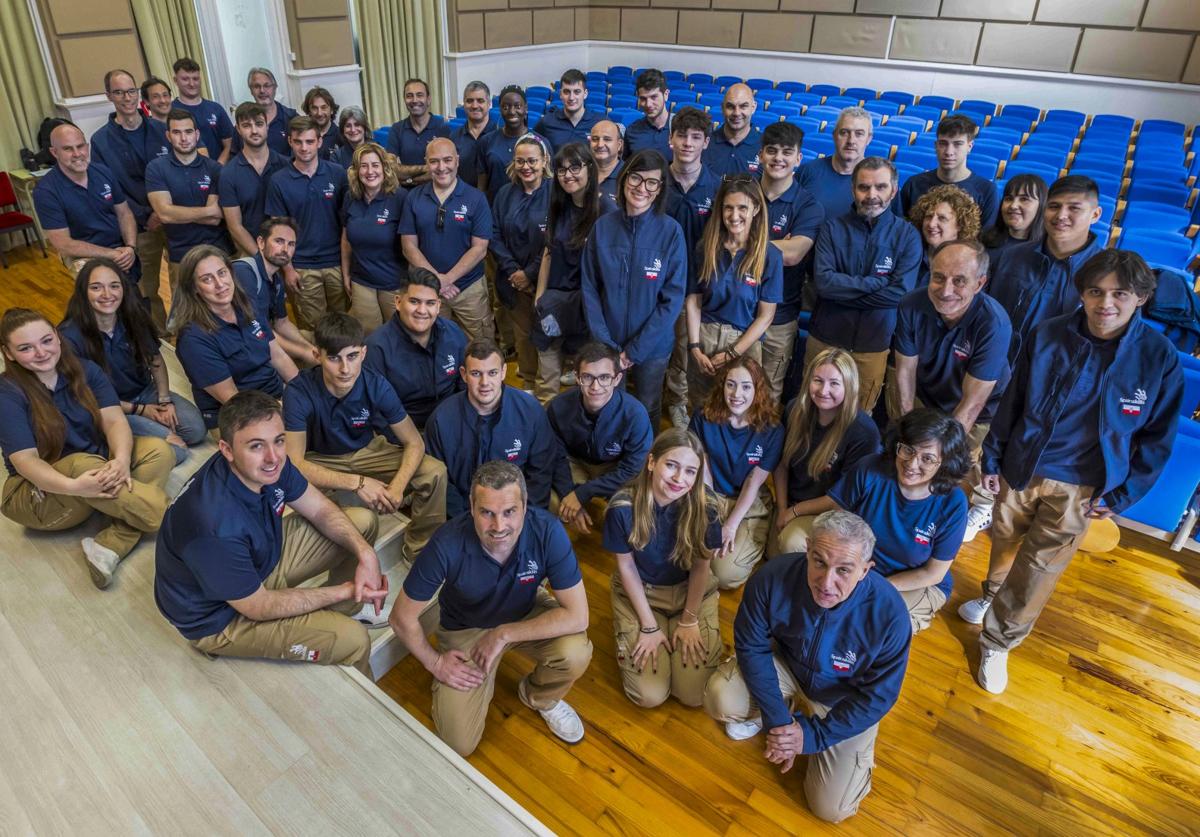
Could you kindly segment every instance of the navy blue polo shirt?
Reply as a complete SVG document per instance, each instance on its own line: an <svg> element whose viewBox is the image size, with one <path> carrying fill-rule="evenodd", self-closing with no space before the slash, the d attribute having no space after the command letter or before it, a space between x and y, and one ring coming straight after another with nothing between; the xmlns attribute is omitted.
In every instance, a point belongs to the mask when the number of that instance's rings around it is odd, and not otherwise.
<svg viewBox="0 0 1200 837"><path fill-rule="evenodd" d="M777 199L767 201L769 240L776 241L791 238L807 237L815 244L817 234L825 218L825 211L814 195L794 178L792 184ZM811 276L814 253L811 246L808 254L796 265L783 267L783 281L782 300L777 307L773 321L775 325L795 322L801 310L803 289L806 280Z"/></svg>
<svg viewBox="0 0 1200 837"><path fill-rule="evenodd" d="M697 247L703 234L703 230L712 212L716 194L721 184L721 177L706 165L702 164L700 173L690 189L685 192L669 172L666 176L668 190L665 203L665 212L679 223L683 230L689 263L697 259Z"/></svg>
<svg viewBox="0 0 1200 837"><path fill-rule="evenodd" d="M285 285L278 271L273 279L268 272L260 251L252 256L239 259L233 261L233 274L251 301L254 311L255 318L262 322L271 323L287 317Z"/></svg>
<svg viewBox="0 0 1200 837"><path fill-rule="evenodd" d="M231 378L238 390L258 389L277 398L283 394L283 383L270 361L270 342L274 339L269 323L261 323L256 319L247 320L238 312L236 325L218 319L216 332L207 332L194 323L189 323L178 333L176 352L192 387L196 405L201 411L207 428L216 427L220 403L203 388Z"/></svg>
<svg viewBox="0 0 1200 837"><path fill-rule="evenodd" d="M348 186L347 171L319 158L316 169L311 177L299 171L294 164L283 168L273 174L268 185L265 209L269 216L290 216L298 222L297 243L293 264L298 270L340 267L341 223L341 208Z"/></svg>
<svg viewBox="0 0 1200 837"><path fill-rule="evenodd" d="M440 625L444 630L487 629L522 620L532 611L543 579L548 582L552 590L561 591L574 587L583 581L579 565L568 536L557 518L542 509L528 506L523 527L511 554L502 564L483 551L470 514L463 514L448 521L439 528L415 560L403 586L405 594L414 601L429 601L439 589Z"/></svg>
<svg viewBox="0 0 1200 837"><path fill-rule="evenodd" d="M219 195L221 166L216 160L197 154L190 163L185 164L174 153L151 162L146 171L147 193L167 192L175 206L195 208L203 207L211 196ZM168 245L169 262L179 263L191 247L208 243L229 252L231 247L228 235L223 224L217 226L195 223L163 223Z"/></svg>
<svg viewBox="0 0 1200 837"><path fill-rule="evenodd" d="M344 229L351 248L351 281L378 291L394 291L398 287L400 276L408 266L402 255L398 229L406 200L406 192L400 188L390 194L380 191L369 204L365 198L356 199L347 191L342 216Z"/></svg>
<svg viewBox="0 0 1200 837"><path fill-rule="evenodd" d="M922 567L930 560L952 561L961 547L966 527L968 503L961 489L955 486L949 494L933 494L921 500L911 500L904 497L893 471L880 454L866 459L842 477L830 490L828 496L842 508L857 514L867 522L876 537L874 556L875 570L885 577L903 571ZM953 582L951 572L936 586L949 597Z"/></svg>
<svg viewBox="0 0 1200 837"><path fill-rule="evenodd" d="M221 207L238 207L241 212L242 227L253 237L257 237L262 221L266 218L265 208L268 182L274 173L289 166L289 161L287 157L272 150L261 175L250 162L240 153L230 158L222 169L218 202Z"/></svg>
<svg viewBox="0 0 1200 837"><path fill-rule="evenodd" d="M253 595L277 566L283 549L283 507L298 500L307 490L308 482L290 461L285 460L277 481L254 493L240 479L220 452L214 453L187 483L168 508L157 535L155 553L155 600L161 613L186 639L194 640L220 633L238 614L228 602Z"/></svg>
<svg viewBox="0 0 1200 837"><path fill-rule="evenodd" d="M266 131L266 144L272 150L287 158L291 157L291 149L288 140L288 124L292 118L298 115L297 111L277 101L275 117L268 123ZM235 130L231 148L231 152L236 154L242 150L243 145L240 135Z"/></svg>
<svg viewBox="0 0 1200 837"><path fill-rule="evenodd" d="M752 127L745 138L737 144L732 143L722 128L713 132L708 146L703 153L703 160L717 175L722 177L744 172L756 175L760 169L759 154L761 147L761 131Z"/></svg>
<svg viewBox="0 0 1200 837"><path fill-rule="evenodd" d="M121 400L134 403L151 382L152 378L149 369L138 366L133 342L119 317L115 320L112 335L100 332L108 377ZM58 328L60 337L70 343L79 358L89 358L86 343L78 324L68 319L63 321ZM159 354L159 346L148 340L144 348L148 358Z"/></svg>
<svg viewBox="0 0 1200 837"><path fill-rule="evenodd" d="M486 136L497 131L496 124L489 119L481 133L477 137L472 134L468 123L451 130L449 137L454 143L459 156L458 177L473 186L477 186L479 177L484 170L480 164L479 145Z"/></svg>
<svg viewBox="0 0 1200 837"><path fill-rule="evenodd" d="M328 158L330 162L336 165L347 169L352 165L354 152L356 148L352 147L343 140L330 151Z"/></svg>
<svg viewBox="0 0 1200 837"><path fill-rule="evenodd" d="M576 142L589 146L590 132L596 123L606 118L604 114L586 110L581 114L578 123L573 124L560 107L545 113L534 127L534 131L549 142L552 154L569 143Z"/></svg>
<svg viewBox="0 0 1200 837"><path fill-rule="evenodd" d="M185 104L177 96L172 103L172 107L186 110L195 117L198 127L201 141L207 150L209 158L216 160L222 152L223 141L232 139L235 133L233 124L227 111L221 104L203 98L198 105Z"/></svg>
<svg viewBox="0 0 1200 837"><path fill-rule="evenodd" d="M65 376L60 374L51 393L52 401L63 417L66 431L60 458L79 452L108 456L107 442L100 428L94 425L88 409L73 396ZM38 448L30 404L24 393L6 377L0 376L0 449L3 453L4 464L10 474L16 474L10 460L11 453ZM81 358L87 385L94 395L100 409L119 405L119 399L109 379L98 366L85 358Z"/></svg>
<svg viewBox="0 0 1200 837"><path fill-rule="evenodd" d="M401 324L398 314L394 314L391 319L367 338L368 351L363 370L372 370L384 376L392 386L417 427L422 429L438 403L463 389L459 371L467 341L465 334L457 324L442 316L436 319L425 347L418 344Z"/></svg>
<svg viewBox="0 0 1200 837"><path fill-rule="evenodd" d="M783 449L784 433L782 425L776 424L757 430L750 426L735 429L727 422L718 423L707 420L701 411L691 417L688 429L700 439L707 454L713 489L723 497L736 498L753 469L758 468L770 472L777 466Z"/></svg>
<svg viewBox="0 0 1200 837"><path fill-rule="evenodd" d="M634 478L643 469L654 438L647 411L643 404L628 392L615 387L608 402L596 413L592 413L584 406L581 389L574 387L555 396L545 407L551 428L559 441L561 451L567 456L561 457L555 471L554 482L555 491L562 497L574 491L582 504L596 497L608 498L619 488ZM573 480L568 457L595 465L615 463L614 467L605 474L578 485Z"/></svg>
<svg viewBox="0 0 1200 837"><path fill-rule="evenodd" d="M950 328L934 307L926 287L907 294L898 306L894 348L897 353L918 358L916 377L916 394L926 406L951 414L962 400L964 375L969 375L981 381L995 381L996 385L976 420L980 424L989 424L1011 376L1008 356L1012 329L1006 312L996 300L983 293L977 294L964 316Z"/></svg>
<svg viewBox="0 0 1200 837"><path fill-rule="evenodd" d="M318 156L323 159L334 162L337 150L341 147L341 139L340 132L336 124L330 124L325 133L320 136L320 146L318 152Z"/></svg>
<svg viewBox="0 0 1200 837"><path fill-rule="evenodd" d="M878 453L881 448L880 431L871 416L862 410L858 411L853 421L847 428L829 465L816 479L809 474L809 459L825 438L829 428L815 421L815 409L807 453L788 462L787 504L791 505L825 495L833 484L865 457ZM793 405L789 404L786 416L791 415Z"/></svg>
<svg viewBox="0 0 1200 837"><path fill-rule="evenodd" d="M124 245L115 206L126 202L125 195L119 183L105 167L92 162L87 168L87 186L79 185L66 176L57 165L38 181L32 193L34 206L44 230L67 229L71 238L101 247L114 248Z"/></svg>
<svg viewBox="0 0 1200 837"><path fill-rule="evenodd" d="M424 129L418 132L412 127L411 116L394 123L391 127L388 137L386 150L397 156L402 165L424 165L426 146L435 138L451 136L449 127L440 116L431 115Z"/></svg>
<svg viewBox="0 0 1200 837"><path fill-rule="evenodd" d="M92 162L104 165L119 182L140 229L144 229L146 222L152 211L148 204L145 173L151 160L168 155L170 150L166 137L167 128L165 124L153 118L143 117L138 128L129 131L117 123L115 113L109 115L108 121L91 136Z"/></svg>
<svg viewBox="0 0 1200 837"><path fill-rule="evenodd" d="M892 211L904 218L923 195L937 186L943 185L953 185L963 190L973 199L980 209L981 221L981 229L987 229L994 224L1000 205L1000 197L993 182L976 174L972 173L965 179L952 184L947 184L939 178L937 168L908 177L891 207Z"/></svg>
<svg viewBox="0 0 1200 837"><path fill-rule="evenodd" d="M625 130L624 137L625 155L629 157L641 150L650 149L659 151L669 163L673 157L669 142L670 134L670 117L662 128L657 128L650 123L647 118L643 117L629 125Z"/></svg>
<svg viewBox="0 0 1200 837"><path fill-rule="evenodd" d="M687 582L689 573L670 560L677 542L679 517L687 498L682 498L664 507L652 500L654 520L650 538L643 549L634 548L630 543L633 527L633 511L629 489L622 489L610 502L606 509L602 537L602 547L613 554L632 554L641 581L656 586L673 586ZM713 504L706 504L707 522L703 545L711 551L722 546L721 523Z"/></svg>
<svg viewBox="0 0 1200 837"><path fill-rule="evenodd" d="M765 263L760 276L740 267L746 251L740 249L734 257L723 247L719 249L716 274L706 283L699 280L700 260L695 258L689 262L688 294L701 296L701 322L726 324L743 331L747 330L756 316L759 303L778 303L782 301L783 279L782 253L777 248L767 245Z"/></svg>
<svg viewBox="0 0 1200 837"><path fill-rule="evenodd" d="M599 187L602 211L606 212L619 209L617 198L619 178L624 164L619 159L612 171L600 182Z"/></svg>
<svg viewBox="0 0 1200 837"><path fill-rule="evenodd" d="M500 191L493 204L493 230L489 247L497 265L495 287L501 302L510 308L515 304L517 292L508 279L516 271L523 271L532 283L536 285L543 251L551 186L549 179L543 179L541 185L531 193L527 193L522 185L507 183Z"/></svg>
<svg viewBox="0 0 1200 837"><path fill-rule="evenodd" d="M523 131L515 136L510 136L501 128L481 136L477 142L478 164L477 174L487 174L487 195L489 202L494 201L502 187L511 182L506 169L513 160L516 142L529 131Z"/></svg>
<svg viewBox="0 0 1200 837"><path fill-rule="evenodd" d="M337 455L352 453L368 445L375 436L374 429L391 426L404 420L406 413L395 391L383 376L364 368L349 392L340 399L330 392L324 381L321 366L305 369L287 385L283 395L283 416L286 430L290 432L306 432L307 450L318 454Z"/></svg>
<svg viewBox="0 0 1200 837"><path fill-rule="evenodd" d="M401 216L400 235L416 235L420 251L438 273L445 273L455 266L472 245L472 237L491 239L493 220L491 210L483 193L459 178L444 203L439 202L432 183L425 183L411 190ZM484 275L483 259L455 283L460 290L466 290Z"/></svg>
<svg viewBox="0 0 1200 837"><path fill-rule="evenodd" d="M812 194L822 206L828 219L839 217L847 211L853 201L852 173L842 174L834 170L832 163L832 155L804 162L798 169L796 176L801 185Z"/></svg>

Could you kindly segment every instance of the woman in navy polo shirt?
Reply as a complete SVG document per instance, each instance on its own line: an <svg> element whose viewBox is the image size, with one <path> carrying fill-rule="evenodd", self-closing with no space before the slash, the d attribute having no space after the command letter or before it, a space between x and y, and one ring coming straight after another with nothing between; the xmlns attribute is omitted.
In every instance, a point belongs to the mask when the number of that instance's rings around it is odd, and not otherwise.
<svg viewBox="0 0 1200 837"><path fill-rule="evenodd" d="M1019 174L1008 180L1005 185L999 213L993 226L983 232L980 239L987 249L993 266L1000 252L1008 247L1025 242L1040 242L1044 235L1044 211L1048 189L1044 180L1036 174Z"/></svg>
<svg viewBox="0 0 1200 837"><path fill-rule="evenodd" d="M395 297L401 275L408 267L400 247L398 225L407 194L399 185L397 160L372 140L361 143L354 152L348 172L348 189L342 211L341 259L343 282L351 302L349 313L362 324L368 335L379 327L395 312Z"/></svg>
<svg viewBox="0 0 1200 837"><path fill-rule="evenodd" d="M806 369L799 393L789 405L785 415L786 434L781 459L773 474L777 507L775 529L778 534L773 554L805 552L814 515L798 516L795 511L798 504L821 496L862 458L880 452L880 434L872 417L858 407L859 380L857 367L850 352L832 346L817 354Z"/></svg>
<svg viewBox="0 0 1200 837"><path fill-rule="evenodd" d="M752 358L740 357L733 360L718 372L715 385L702 409L693 415L689 427L700 439L707 453L706 481L717 495L722 520L721 547L713 562L713 571L722 589L738 587L744 583L764 553L771 523L771 498L765 482L780 460L784 439L778 405L772 398L761 366Z"/></svg>
<svg viewBox="0 0 1200 837"><path fill-rule="evenodd" d="M330 161L347 169L352 165L354 152L365 142L373 140L373 132L364 110L360 107L352 105L341 108L338 115L338 126L339 134L338 143L329 157Z"/></svg>
<svg viewBox="0 0 1200 837"><path fill-rule="evenodd" d="M201 414L192 402L170 389L167 369L160 354L158 333L136 290L114 261L97 257L85 263L76 278L73 294L67 304L66 318L59 326L59 335L70 344L79 357L89 359L104 371L115 389L134 435L161 437L173 446L177 464L187 459L187 447L205 441L206 429Z"/></svg>
<svg viewBox="0 0 1200 837"><path fill-rule="evenodd" d="M538 355L530 337L534 321L534 298L540 270L551 188L549 174L550 161L548 149L537 135L526 134L517 141L508 171L510 182L502 186L493 203L493 234L489 249L497 265L495 288L500 302L509 312L514 327L518 372L526 389L534 391L538 366Z"/></svg>
<svg viewBox="0 0 1200 837"><path fill-rule="evenodd" d="M634 479L611 498L605 514L603 548L615 554L617 567L610 580L615 639L624 692L635 704L648 708L660 705L671 695L687 706L701 706L705 684L719 662L722 650L719 626L717 585L710 569L713 551L721 546L720 523L712 496L706 491L704 482L705 452L698 439L686 430L673 428L663 432L653 444L644 468Z"/></svg>
<svg viewBox="0 0 1200 837"><path fill-rule="evenodd" d="M568 143L555 153L552 165L554 177L550 192L545 244L540 263L534 299L536 307L548 290L560 300L552 312L556 320L567 321L564 309L573 305L579 306L573 313L581 312L581 262L584 246L596 222L605 210L600 199L598 169L590 150L582 143ZM541 324L543 313L535 310L531 339L538 351L538 368L535 395L545 404L558 393L566 355L574 353L588 339L586 334L564 334L552 337L546 335Z"/></svg>
<svg viewBox="0 0 1200 837"><path fill-rule="evenodd" d="M930 254L943 242L959 239L972 240L979 236L981 224L980 209L972 197L962 189L952 184L945 184L935 187L921 196L909 211L909 220L921 234L925 247L915 287L924 287L929 284Z"/></svg>
<svg viewBox="0 0 1200 837"><path fill-rule="evenodd" d="M209 429L216 427L220 405L242 389L258 389L278 398L282 395L284 383L299 374L296 366L275 339L268 323L255 319L251 302L234 276L229 256L214 246L203 245L191 249L181 263L173 310L171 315L177 337L176 352L192 386L193 395Z"/></svg>
<svg viewBox="0 0 1200 837"><path fill-rule="evenodd" d="M866 458L834 484L826 495L794 506L800 516L841 508L862 516L876 536L873 568L887 578L906 601L914 634L928 627L951 593L952 581L949 569L962 544L967 518L968 500L958 486L970 469L971 461L965 432L956 420L936 409L920 408L905 415L889 429L882 453Z"/></svg>
<svg viewBox="0 0 1200 837"><path fill-rule="evenodd" d="M688 397L693 410L706 399L719 368L743 354L762 363L762 338L773 320L777 304L782 301L783 268L781 251L769 243L767 207L762 191L756 179L740 174L723 180L694 258L690 259L686 311L689 354Z"/></svg>
<svg viewBox="0 0 1200 837"><path fill-rule="evenodd" d="M168 444L160 438L132 436L117 395L105 374L92 361L78 359L45 317L30 309L12 308L0 320L0 337L6 366L0 378L0 448L9 475L4 484L0 512L18 524L39 531L63 531L82 523L96 510L108 519L108 525L95 536L82 539L82 548L93 581L99 589L108 586L118 563L133 549L143 534L158 529L168 501L164 488L175 460Z"/></svg>

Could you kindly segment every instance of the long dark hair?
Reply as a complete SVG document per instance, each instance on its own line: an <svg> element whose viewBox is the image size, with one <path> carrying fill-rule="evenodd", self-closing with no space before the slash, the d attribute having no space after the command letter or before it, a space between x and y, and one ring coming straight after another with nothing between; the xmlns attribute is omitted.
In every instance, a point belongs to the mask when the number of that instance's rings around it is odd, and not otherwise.
<svg viewBox="0 0 1200 837"><path fill-rule="evenodd" d="M140 300L140 292L112 259L100 257L88 260L78 272L72 294L67 303L65 321L71 321L82 334L87 357L107 372L109 372L102 336L97 324L95 313L87 299L87 289L94 273L103 268L113 272L121 281L123 297L116 315L129 338L138 368L149 371L157 361L157 352L150 353L147 347L159 345L159 335L151 318Z"/></svg>
<svg viewBox="0 0 1200 837"><path fill-rule="evenodd" d="M569 143L558 150L553 157L552 182L547 226L548 234L553 235L561 219L569 218L575 203L558 182L557 171L560 167L569 167L576 164L581 165L587 170L588 181L585 188L582 209L577 214L568 244L571 249L582 249L593 226L600 215L600 188L597 164L589 149L583 143Z"/></svg>
<svg viewBox="0 0 1200 837"><path fill-rule="evenodd" d="M941 495L950 494L972 467L966 432L958 421L940 410L929 408L922 408L911 411L889 427L887 431L883 455L891 476L896 479L896 447L899 442L912 447L931 441L939 442L941 450L941 463L930 484L931 493Z"/></svg>
<svg viewBox="0 0 1200 837"><path fill-rule="evenodd" d="M1017 174L1006 182L1001 201L1006 197L1024 195L1036 198L1038 202L1038 208L1029 230L1028 242L1040 242L1044 235L1044 210L1048 195L1048 186L1038 174ZM997 213L997 217L993 225L984 231L979 238L986 248L1000 247L1010 235L1002 211Z"/></svg>

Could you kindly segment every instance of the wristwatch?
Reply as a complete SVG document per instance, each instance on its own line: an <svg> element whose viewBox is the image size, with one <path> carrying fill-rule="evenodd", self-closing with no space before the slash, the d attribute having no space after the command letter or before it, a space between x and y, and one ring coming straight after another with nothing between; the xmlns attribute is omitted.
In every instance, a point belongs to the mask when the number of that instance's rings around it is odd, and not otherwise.
<svg viewBox="0 0 1200 837"><path fill-rule="evenodd" d="M365 475L360 475L358 484L355 491L361 490L365 483Z"/></svg>

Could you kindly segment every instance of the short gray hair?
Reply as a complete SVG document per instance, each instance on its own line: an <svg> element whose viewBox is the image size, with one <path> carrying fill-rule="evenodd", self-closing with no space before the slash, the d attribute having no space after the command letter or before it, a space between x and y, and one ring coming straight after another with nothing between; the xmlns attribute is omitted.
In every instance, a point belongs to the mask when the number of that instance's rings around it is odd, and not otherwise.
<svg viewBox="0 0 1200 837"><path fill-rule="evenodd" d="M972 253L976 266L976 277L981 277L988 274L990 263L989 253L984 245L976 239L953 239L941 242L929 255L930 266L940 252L954 246L964 247Z"/></svg>
<svg viewBox="0 0 1200 837"><path fill-rule="evenodd" d="M263 67L252 67L249 71L247 77L247 81L248 87L252 82L253 76L261 74L266 76L270 79L272 83L277 85L277 81L273 73L270 69Z"/></svg>
<svg viewBox="0 0 1200 837"><path fill-rule="evenodd" d="M859 106L852 106L842 109L835 123L835 130L844 120L851 119L859 119L866 120L868 124L870 132L873 134L874 123L873 123L870 112Z"/></svg>
<svg viewBox="0 0 1200 837"><path fill-rule="evenodd" d="M520 468L509 462L501 460L493 460L484 463L478 467L472 478L470 490L470 499L473 506L475 487L480 486L494 490L498 490L514 483L518 485L523 503L527 503L527 484L523 473Z"/></svg>
<svg viewBox="0 0 1200 837"><path fill-rule="evenodd" d="M825 512L816 517L811 527L810 542L823 532L841 541L848 541L863 545L862 561L869 560L873 552L876 539L870 527L863 518L851 512L839 509Z"/></svg>
<svg viewBox="0 0 1200 837"><path fill-rule="evenodd" d="M898 173L893 163L885 158L877 156L868 156L859 161L855 166L852 172L852 184L857 183L857 176L860 170L870 171L875 170L885 169L889 171L892 184L894 188L898 182Z"/></svg>
<svg viewBox="0 0 1200 837"><path fill-rule="evenodd" d="M490 89L486 83L480 80L475 80L468 82L464 89L464 99L471 91L482 90L490 99Z"/></svg>

